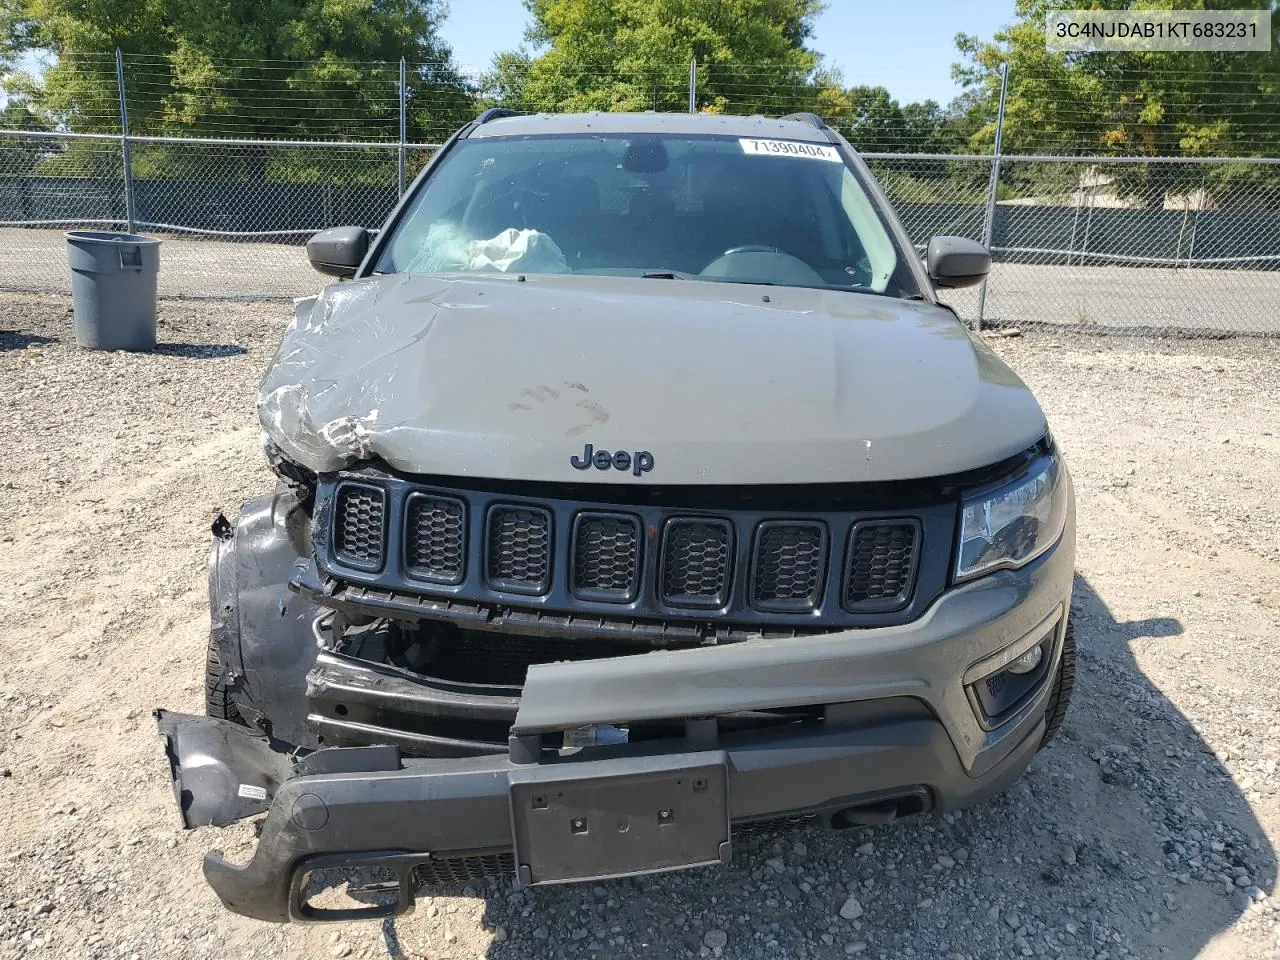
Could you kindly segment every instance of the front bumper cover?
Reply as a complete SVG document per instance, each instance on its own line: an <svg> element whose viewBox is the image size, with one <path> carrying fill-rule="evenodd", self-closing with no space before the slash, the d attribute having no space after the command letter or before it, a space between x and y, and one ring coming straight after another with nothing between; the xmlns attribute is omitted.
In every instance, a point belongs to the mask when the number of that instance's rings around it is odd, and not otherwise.
<svg viewBox="0 0 1280 960"><path fill-rule="evenodd" d="M262 920L343 920L386 916L411 910L416 886L440 864L481 859L513 868L518 880L531 882L525 866L509 859L513 844L512 787L541 777L557 780L584 766L605 778L624 778L649 771L657 761L677 769L715 767L725 770L728 820L734 825L825 811L861 810L891 818L896 798L920 797L919 809L964 807L1001 791L1022 772L1041 741L1044 719L1037 720L997 766L978 779L967 775L943 727L919 701L896 699L877 704L874 720L789 736L727 735L713 749L691 750L687 741L598 748L587 762L561 757L554 762L518 763L516 747L511 755L442 760L402 759L394 748L331 748L309 755L274 794L253 859L243 867L230 864L216 851L205 856L204 875L229 910ZM311 871L332 868L389 868L396 876L394 900L351 911L322 910L309 904L304 890ZM178 793L187 779L186 757L207 755L207 731L226 722L162 713ZM597 877L622 873L601 862ZM259 741L264 756L272 751L266 741ZM246 759L241 744L234 762Z"/></svg>
<svg viewBox="0 0 1280 960"><path fill-rule="evenodd" d="M724 769L726 820L735 825L801 815L894 810L901 797L917 798L915 809L961 808L999 792L1023 771L1040 743L1051 682L1045 683L997 727L986 726L974 710L970 686L1035 644L1049 640L1053 664L1059 660L1074 569L1071 517L1060 544L1026 568L992 575L945 593L922 618L908 625L534 667L529 670L506 753L448 759L407 759L390 746L328 748L292 760L272 743L222 721L158 712L186 825L221 823L267 809L258 847L250 863L235 867L214 851L205 858L204 875L230 910L266 921L315 920L385 915L411 909L416 883L424 877L452 876L450 862L469 861L522 873L523 864L513 861L513 788L529 779L577 777L588 767L603 777L627 778L662 762ZM331 867L380 866L396 875L394 901L353 912L321 912L307 903L304 884L311 871ZM584 726L654 719L685 718L685 737L600 747L565 757L539 748L542 735ZM706 720L729 712L821 704L825 720L816 725L724 734Z"/></svg>

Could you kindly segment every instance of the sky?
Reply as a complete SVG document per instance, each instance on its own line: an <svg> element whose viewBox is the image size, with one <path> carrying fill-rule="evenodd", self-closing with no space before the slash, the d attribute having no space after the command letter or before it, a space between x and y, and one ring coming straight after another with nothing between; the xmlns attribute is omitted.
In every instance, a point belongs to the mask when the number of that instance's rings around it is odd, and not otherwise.
<svg viewBox="0 0 1280 960"><path fill-rule="evenodd" d="M950 65L958 59L953 37L961 31L987 39L1013 19L1013 0L827 0L827 9L818 19L811 47L825 56L825 64L841 69L846 85L882 85L901 103L932 99L944 104L959 92L950 78ZM495 53L516 48L521 42L528 15L520 0L451 0L449 17L441 31L462 67L484 69Z"/></svg>

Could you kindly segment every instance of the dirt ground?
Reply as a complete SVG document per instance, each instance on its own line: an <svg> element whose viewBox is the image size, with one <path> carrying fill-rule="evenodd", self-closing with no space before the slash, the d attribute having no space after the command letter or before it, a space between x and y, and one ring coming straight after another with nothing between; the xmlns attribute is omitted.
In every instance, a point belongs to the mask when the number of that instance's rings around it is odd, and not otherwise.
<svg viewBox="0 0 1280 960"><path fill-rule="evenodd" d="M162 302L161 349L150 355L88 353L75 347L69 303L59 296L0 294L0 815L0 957L171 958L271 957L525 957L998 958L1011 957L1274 958L1280 915L1274 893L1280 802L1274 788L1280 755L1280 511L1275 479L1280 460L1280 341L1151 342L1115 337L1039 334L991 341L1040 396L1075 477L1079 503L1079 573L1073 607L1081 646L1080 687L1063 735L1004 798L970 811L855 832L766 835L737 845L730 869L530 893L494 882L421 902L415 915L379 924L277 928L226 914L200 878L200 857L212 846L247 858L252 829L181 831L152 708L200 712L207 623L205 575L211 518L268 487L253 411L254 390L289 315L288 303Z"/></svg>

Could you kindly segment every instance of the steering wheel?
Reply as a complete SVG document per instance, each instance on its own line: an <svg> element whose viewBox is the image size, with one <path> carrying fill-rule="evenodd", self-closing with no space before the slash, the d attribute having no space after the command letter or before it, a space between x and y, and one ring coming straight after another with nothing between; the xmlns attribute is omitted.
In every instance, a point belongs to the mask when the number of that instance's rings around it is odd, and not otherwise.
<svg viewBox="0 0 1280 960"><path fill-rule="evenodd" d="M778 247L760 244L746 244L733 247L725 251L721 256L729 256L744 253L783 253Z"/></svg>
<svg viewBox="0 0 1280 960"><path fill-rule="evenodd" d="M731 248L703 268L699 276L711 279L723 279L749 283L768 283L805 286L824 286L824 280L808 263L775 247L767 245L749 244Z"/></svg>

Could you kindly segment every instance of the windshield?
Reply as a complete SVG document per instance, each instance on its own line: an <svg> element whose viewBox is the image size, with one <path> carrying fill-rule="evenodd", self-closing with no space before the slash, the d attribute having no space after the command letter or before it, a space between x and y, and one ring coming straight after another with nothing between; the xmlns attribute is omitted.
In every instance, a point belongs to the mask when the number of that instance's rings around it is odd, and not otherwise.
<svg viewBox="0 0 1280 960"><path fill-rule="evenodd" d="M576 135L484 138L458 142L419 189L378 258L376 273L486 271L634 276L827 288L908 297L920 292L880 214L857 176L833 145L795 141L660 135Z"/></svg>

